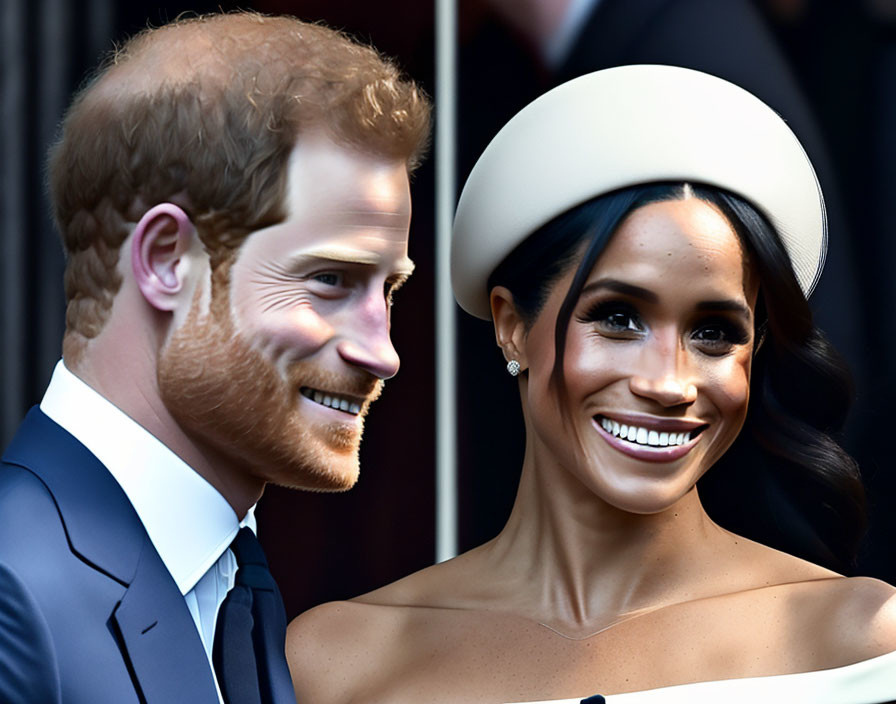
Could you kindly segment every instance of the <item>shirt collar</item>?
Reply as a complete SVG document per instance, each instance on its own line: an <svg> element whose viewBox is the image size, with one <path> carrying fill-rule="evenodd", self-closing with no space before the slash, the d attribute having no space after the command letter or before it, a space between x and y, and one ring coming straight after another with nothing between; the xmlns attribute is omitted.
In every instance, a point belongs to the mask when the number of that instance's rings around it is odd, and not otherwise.
<svg viewBox="0 0 896 704"><path fill-rule="evenodd" d="M40 410L75 437L103 463L122 488L135 510L157 552L182 593L186 594L227 549L241 527L248 526L255 532L254 505L241 522L221 494L158 439L67 369L61 360L57 365L40 406Z"/></svg>

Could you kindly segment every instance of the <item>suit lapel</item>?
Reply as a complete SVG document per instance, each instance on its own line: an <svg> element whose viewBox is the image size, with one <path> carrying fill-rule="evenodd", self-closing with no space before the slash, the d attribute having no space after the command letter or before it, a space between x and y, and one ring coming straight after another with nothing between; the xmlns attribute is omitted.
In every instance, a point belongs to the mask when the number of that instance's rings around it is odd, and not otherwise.
<svg viewBox="0 0 896 704"><path fill-rule="evenodd" d="M199 635L182 595L159 557L135 511L121 488L102 463L79 442L37 408L32 408L4 455L4 461L24 467L40 478L54 497L67 533L72 552L89 565L127 588L121 602L109 604L110 624L117 633L123 655L130 665L137 688L142 691L147 704L165 704L181 702L217 704L218 699L208 660Z"/></svg>
<svg viewBox="0 0 896 704"><path fill-rule="evenodd" d="M183 599L156 552L148 542L141 555L133 580L113 615L125 651L139 686L148 704L214 702L218 701L209 663L197 630Z"/></svg>
<svg viewBox="0 0 896 704"><path fill-rule="evenodd" d="M53 496L62 518L72 551L83 561L126 586L133 578L144 541L148 539L140 521L122 489L101 462L70 434L35 407L27 415L4 455L3 460L27 468L43 481Z"/></svg>

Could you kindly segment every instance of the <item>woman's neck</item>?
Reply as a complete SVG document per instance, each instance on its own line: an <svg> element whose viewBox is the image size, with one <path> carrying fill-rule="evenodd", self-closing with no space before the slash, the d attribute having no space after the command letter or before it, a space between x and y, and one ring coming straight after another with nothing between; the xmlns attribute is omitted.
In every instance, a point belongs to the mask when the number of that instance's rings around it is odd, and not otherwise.
<svg viewBox="0 0 896 704"><path fill-rule="evenodd" d="M524 463L519 491L509 521L499 536L486 547L486 555L513 593L513 610L570 637L585 637L626 617L666 605L707 595L713 589L700 578L730 545L732 536L714 524L705 512L694 489L668 509L658 514L641 515L623 511L603 501L552 458L539 458L530 450Z"/></svg>

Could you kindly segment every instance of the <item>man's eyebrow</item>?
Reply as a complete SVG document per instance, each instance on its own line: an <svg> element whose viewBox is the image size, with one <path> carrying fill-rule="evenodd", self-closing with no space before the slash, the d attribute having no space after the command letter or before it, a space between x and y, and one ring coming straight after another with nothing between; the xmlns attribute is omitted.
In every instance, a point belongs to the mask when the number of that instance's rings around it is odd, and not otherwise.
<svg viewBox="0 0 896 704"><path fill-rule="evenodd" d="M378 253L366 250L342 246L325 246L308 251L291 258L288 264L289 268L298 268L310 261L335 262L357 264L367 266L378 266L382 261L382 256ZM416 266L409 257L403 257L395 263L394 272L399 275L410 276Z"/></svg>

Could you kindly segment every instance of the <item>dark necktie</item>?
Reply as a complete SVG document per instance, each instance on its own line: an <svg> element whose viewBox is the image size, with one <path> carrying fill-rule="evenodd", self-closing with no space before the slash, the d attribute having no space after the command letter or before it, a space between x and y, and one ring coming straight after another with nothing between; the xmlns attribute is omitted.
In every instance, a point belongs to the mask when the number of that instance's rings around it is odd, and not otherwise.
<svg viewBox="0 0 896 704"><path fill-rule="evenodd" d="M285 658L285 642L286 618L281 596L271 575L261 546L250 528L242 528L231 545L238 564L234 587L229 591L218 612L213 649L213 664L225 704L295 704L295 698Z"/></svg>

